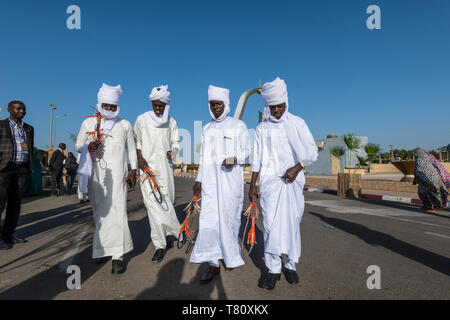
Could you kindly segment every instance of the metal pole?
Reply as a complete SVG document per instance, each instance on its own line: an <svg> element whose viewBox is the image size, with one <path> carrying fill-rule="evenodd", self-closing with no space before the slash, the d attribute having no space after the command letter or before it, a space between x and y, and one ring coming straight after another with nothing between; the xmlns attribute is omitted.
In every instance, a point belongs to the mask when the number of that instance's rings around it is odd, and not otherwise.
<svg viewBox="0 0 450 320"><path fill-rule="evenodd" d="M257 88L255 89L248 90L244 92L243 92L238 102L238 103L234 116L234 118L242 120L240 119L242 119L246 104L248 99L252 94L256 93L261 94L261 88Z"/></svg>
<svg viewBox="0 0 450 320"><path fill-rule="evenodd" d="M56 147L56 122L57 122L56 120L58 119L58 115L55 115L54 128L53 134L54 134L53 142Z"/></svg>
<svg viewBox="0 0 450 320"><path fill-rule="evenodd" d="M52 104L50 104L51 110L51 117L50 134L50 143L49 148L53 147L53 141L52 143L53 139L53 112L56 108L57 107Z"/></svg>

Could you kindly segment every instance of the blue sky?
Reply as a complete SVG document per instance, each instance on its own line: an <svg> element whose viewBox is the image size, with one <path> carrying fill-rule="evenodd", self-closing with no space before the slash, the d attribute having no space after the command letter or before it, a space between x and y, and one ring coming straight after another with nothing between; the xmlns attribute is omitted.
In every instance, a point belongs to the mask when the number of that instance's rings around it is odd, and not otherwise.
<svg viewBox="0 0 450 320"><path fill-rule="evenodd" d="M134 123L137 116L150 109L149 92L154 85L168 84L171 92L171 114L182 128L193 130L194 120L209 121L210 117L207 107L207 88L209 84L230 88L233 115L240 93L257 86L260 78L263 83L279 76L286 81L289 93L290 111L306 120L315 139L324 139L329 132L341 135L348 133L366 136L387 151L390 143L396 148L436 148L450 143L450 0L416 1L246 1L101 1L19 1L1 0L0 5L0 106L5 117L7 103L14 99L25 101L28 111L26 121L35 126L37 147L46 148L49 143L50 119L50 102L58 106L57 114L70 114L57 120L57 142L64 141L73 149L69 140L69 131L77 134L84 117L92 113L91 105L95 105L97 92L103 82L112 85L122 84L124 92L120 104L122 117ZM251 96L243 119L250 129L256 127L258 111L264 107L260 96ZM368 30L366 26L366 8L373 3L381 7L381 30ZM81 7L81 30L68 30L66 26L66 9L71 3Z"/></svg>

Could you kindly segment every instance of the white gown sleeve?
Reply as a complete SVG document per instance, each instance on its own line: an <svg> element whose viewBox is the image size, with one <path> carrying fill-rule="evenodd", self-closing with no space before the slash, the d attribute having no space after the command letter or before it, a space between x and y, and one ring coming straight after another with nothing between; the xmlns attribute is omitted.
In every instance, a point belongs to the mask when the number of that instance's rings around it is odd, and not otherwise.
<svg viewBox="0 0 450 320"><path fill-rule="evenodd" d="M261 134L259 126L256 129L255 139L253 151L252 164L251 171L254 172L260 172L262 163L262 143Z"/></svg>
<svg viewBox="0 0 450 320"><path fill-rule="evenodd" d="M170 138L172 153L172 160L175 160L178 153L180 149L180 140L178 128L176 121L173 118L173 124L171 125L170 132Z"/></svg>
<svg viewBox="0 0 450 320"><path fill-rule="evenodd" d="M196 180L196 182L202 182L202 174L203 164L203 153L205 140L204 139L204 134L202 131L201 142L201 148L200 153L199 166L197 175Z"/></svg>
<svg viewBox="0 0 450 320"><path fill-rule="evenodd" d="M81 126L75 145L75 148L80 154L83 147L88 141L88 136L85 132L92 131L94 128L91 130L88 130L87 126L87 120L88 119L84 120Z"/></svg>
<svg viewBox="0 0 450 320"><path fill-rule="evenodd" d="M134 137L135 139L136 149L142 150L142 132L139 118L137 118L134 127Z"/></svg>
<svg viewBox="0 0 450 320"><path fill-rule="evenodd" d="M250 139L247 127L245 123L242 123L242 126L240 126L240 132L239 137L240 139L239 144L240 142L240 147L236 156L237 158L237 164L244 165L246 162L247 158L249 158L250 154Z"/></svg>
<svg viewBox="0 0 450 320"><path fill-rule="evenodd" d="M301 138L300 141L300 159L296 159L301 163L302 167L306 167L310 165L317 160L318 156L318 149L315 141L305 121L301 118L297 129Z"/></svg>
<svg viewBox="0 0 450 320"><path fill-rule="evenodd" d="M128 157L130 162L131 168L133 170L138 168L137 154L136 151L136 144L134 139L133 128L129 122L127 122L126 125L126 132L127 138L126 147L128 151Z"/></svg>

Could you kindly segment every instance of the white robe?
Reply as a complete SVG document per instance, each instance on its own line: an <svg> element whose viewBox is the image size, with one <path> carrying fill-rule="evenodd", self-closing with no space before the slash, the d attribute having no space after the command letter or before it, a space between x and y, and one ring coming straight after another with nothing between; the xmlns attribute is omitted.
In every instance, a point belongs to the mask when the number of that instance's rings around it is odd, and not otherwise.
<svg viewBox="0 0 450 320"><path fill-rule="evenodd" d="M174 209L175 191L173 169L173 161L169 161L166 156L167 152L175 149L179 149L179 135L176 121L170 116L166 124L161 127L155 127L150 125L146 115L142 114L137 118L134 128L134 133L136 141L136 149L140 149L143 157L147 162L151 170L155 173L155 177L159 186L163 200L161 204L157 202L152 193L150 185L146 180L141 183L141 189L144 201L148 214L150 225L152 242L158 250L166 247L166 237L170 235L178 237L180 226ZM172 158L176 155L172 153ZM139 174L144 174L141 170Z"/></svg>
<svg viewBox="0 0 450 320"><path fill-rule="evenodd" d="M93 212L95 227L93 243L93 259L108 256L119 257L132 250L133 246L131 235L129 229L127 215L127 188L125 180L128 174L127 156L126 151L128 149L128 156L132 169L137 169L137 158L132 125L126 120L118 118L109 135L99 149L98 153L102 155L102 160L93 162L92 174L88 182L88 193ZM97 118L88 118L82 124L75 147L80 152L84 145L93 140L86 133L94 130L97 122Z"/></svg>
<svg viewBox="0 0 450 320"><path fill-rule="evenodd" d="M283 122L277 123L267 120L257 126L252 163L252 172L260 172L260 203L262 208L263 220L264 252L277 256L287 254L290 260L298 263L301 253L300 223L303 215L304 207L303 189L305 182L305 177L303 169L292 184L281 178L287 170L298 163L290 146ZM302 158L302 165L307 166L317 159L317 148L313 137L303 119L293 116L291 121L294 121L301 138L299 142L302 155L309 155Z"/></svg>
<svg viewBox="0 0 450 320"><path fill-rule="evenodd" d="M250 152L250 143L248 131L244 122L228 117L220 122L212 121L203 127L202 138L202 148L199 166L199 170L196 180L202 183L201 199L201 209L199 223L199 233L190 259L191 263L214 262L223 259L226 266L233 269L244 264L238 240L244 195L244 188L243 165ZM225 158L237 156L237 164L231 170L221 166Z"/></svg>

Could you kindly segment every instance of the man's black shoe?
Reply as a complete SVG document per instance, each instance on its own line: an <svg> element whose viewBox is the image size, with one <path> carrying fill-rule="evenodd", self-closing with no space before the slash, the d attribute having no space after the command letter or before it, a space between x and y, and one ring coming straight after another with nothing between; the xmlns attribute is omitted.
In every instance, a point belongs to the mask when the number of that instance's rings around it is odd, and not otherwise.
<svg viewBox="0 0 450 320"><path fill-rule="evenodd" d="M291 284L296 284L299 282L299 278L298 275L295 270L286 269L286 267L283 271L285 277L287 281Z"/></svg>
<svg viewBox="0 0 450 320"><path fill-rule="evenodd" d="M161 262L163 259L166 253L166 249L157 249L152 259L153 262Z"/></svg>
<svg viewBox="0 0 450 320"><path fill-rule="evenodd" d="M219 267L215 267L210 265L207 272L206 272L201 276L200 281L203 284L207 283L210 281L216 276L220 274L220 265Z"/></svg>
<svg viewBox="0 0 450 320"><path fill-rule="evenodd" d="M4 239L0 239L0 250L7 250L11 248L2 240Z"/></svg>
<svg viewBox="0 0 450 320"><path fill-rule="evenodd" d="M276 281L279 281L280 279L280 275L282 274L276 274L268 273L265 277L264 279L261 287L265 289L270 290L274 289L275 285L276 285Z"/></svg>
<svg viewBox="0 0 450 320"><path fill-rule="evenodd" d="M5 235L3 236L3 240L7 243L23 243L27 242L27 240L19 238L13 234L11 235Z"/></svg>
<svg viewBox="0 0 450 320"><path fill-rule="evenodd" d="M124 273L126 268L125 267L125 263L121 260L112 260L112 268L111 273L115 274L119 274Z"/></svg>

